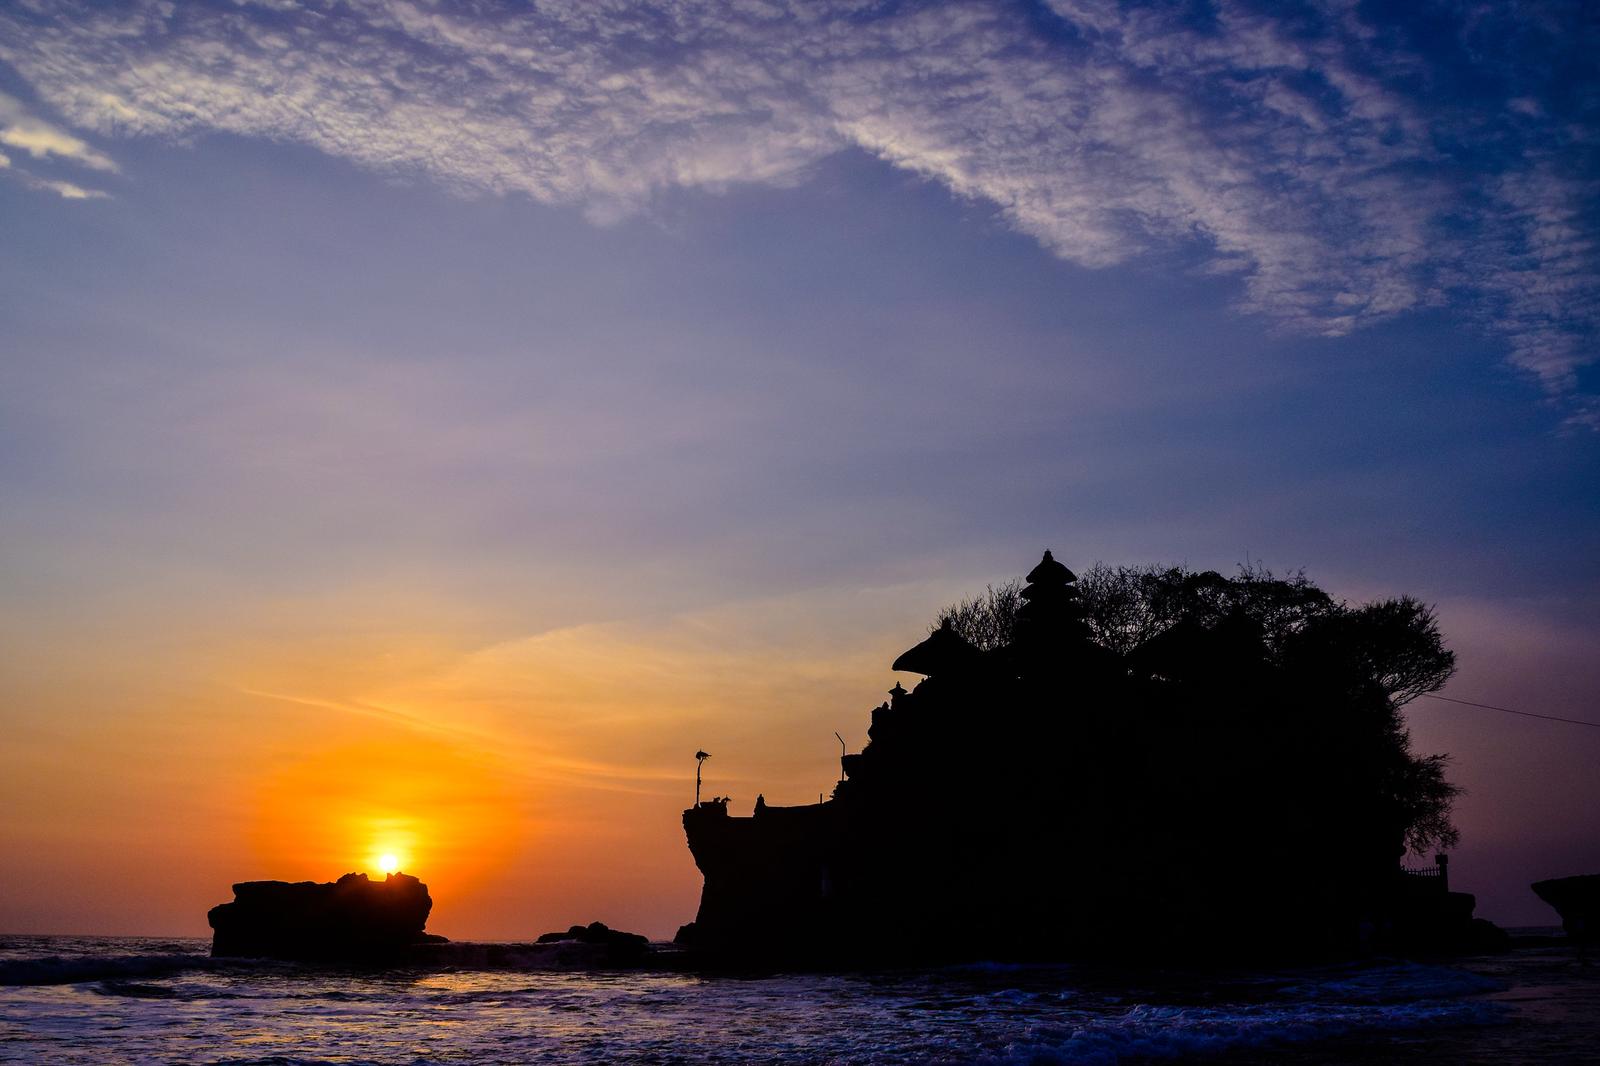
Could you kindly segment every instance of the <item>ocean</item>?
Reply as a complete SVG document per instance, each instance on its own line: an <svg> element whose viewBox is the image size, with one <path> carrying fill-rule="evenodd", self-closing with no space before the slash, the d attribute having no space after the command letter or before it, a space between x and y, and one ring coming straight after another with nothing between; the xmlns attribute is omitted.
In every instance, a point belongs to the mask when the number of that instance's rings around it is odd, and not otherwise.
<svg viewBox="0 0 1600 1066"><path fill-rule="evenodd" d="M1432 964L1396 961L1200 974L1161 970L1118 971L1104 967L981 965L858 974L701 975L667 971L582 971L550 969L552 954L532 946L450 945L429 968L373 971L209 959L207 941L188 939L0 936L0 1061L58 1063L669 1063L1135 1063L1195 1059L1224 1064L1441 1063L1600 1063L1600 966L1583 966L1559 939L1504 954Z"/></svg>

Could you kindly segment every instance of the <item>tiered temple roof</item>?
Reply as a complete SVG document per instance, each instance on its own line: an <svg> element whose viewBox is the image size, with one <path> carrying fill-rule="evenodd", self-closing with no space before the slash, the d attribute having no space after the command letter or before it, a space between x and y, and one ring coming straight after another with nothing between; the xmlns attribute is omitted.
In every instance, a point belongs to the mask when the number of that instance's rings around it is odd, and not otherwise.
<svg viewBox="0 0 1600 1066"><path fill-rule="evenodd" d="M1018 612L1016 643L1024 654L1059 651L1064 642L1086 639L1089 634L1076 586L1076 575L1046 550L1040 562L1027 575L1027 584L1021 592L1024 603Z"/></svg>
<svg viewBox="0 0 1600 1066"><path fill-rule="evenodd" d="M960 673L974 669L982 662L982 651L954 631L947 617L938 629L927 638L902 654L893 663L890 669L927 675Z"/></svg>

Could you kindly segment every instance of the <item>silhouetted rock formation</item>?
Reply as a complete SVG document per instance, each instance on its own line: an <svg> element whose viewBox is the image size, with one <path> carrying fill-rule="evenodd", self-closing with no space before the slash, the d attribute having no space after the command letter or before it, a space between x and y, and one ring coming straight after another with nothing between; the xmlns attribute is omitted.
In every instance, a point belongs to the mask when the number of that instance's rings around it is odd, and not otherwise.
<svg viewBox="0 0 1600 1066"><path fill-rule="evenodd" d="M992 609L969 601L893 663L926 679L873 710L866 748L842 757L843 778L828 801L793 808L761 804L750 818L730 815L725 800L699 804L682 815L689 847L705 879L699 913L678 935L679 944L729 955L822 962L988 957L1053 957L1098 952L1308 954L1374 948L1418 950L1495 946L1499 931L1472 918L1473 898L1448 891L1444 865L1410 873L1399 866L1404 853L1453 838L1440 759L1411 756L1397 708L1411 695L1442 684L1453 665L1427 609L1408 599L1349 609L1302 580L1147 570L1097 571L1092 603L1071 571L1047 553L1022 588L990 589ZM952 615L984 641L966 640Z"/></svg>
<svg viewBox="0 0 1600 1066"><path fill-rule="evenodd" d="M1497 952L1510 948L1510 938L1506 932L1487 920L1474 917L1475 895L1449 890L1447 855L1436 856L1435 867L1401 871L1391 891L1374 912L1382 924L1372 931L1371 942L1391 950L1416 953Z"/></svg>
<svg viewBox="0 0 1600 1066"><path fill-rule="evenodd" d="M349 873L334 883L259 881L234 884L235 900L210 909L207 920L214 931L212 956L360 962L394 961L415 944L444 941L423 931L433 903L425 885L413 876L396 873L379 882L370 881L366 874Z"/></svg>
<svg viewBox="0 0 1600 1066"><path fill-rule="evenodd" d="M1600 941L1600 875L1582 875L1535 882L1531 887L1536 894L1560 914L1566 934L1581 945L1588 945Z"/></svg>
<svg viewBox="0 0 1600 1066"><path fill-rule="evenodd" d="M587 962L620 965L633 964L643 959L649 951L649 941L645 936L611 929L603 923L597 921L586 926L574 925L564 932L551 932L540 935L536 941L540 944L571 944L593 949L585 953Z"/></svg>

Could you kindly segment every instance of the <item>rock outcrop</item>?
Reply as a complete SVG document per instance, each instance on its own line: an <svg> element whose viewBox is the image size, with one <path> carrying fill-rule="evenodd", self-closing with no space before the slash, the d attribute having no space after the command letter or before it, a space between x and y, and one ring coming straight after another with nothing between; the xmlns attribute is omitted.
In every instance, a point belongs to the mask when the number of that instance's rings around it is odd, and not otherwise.
<svg viewBox="0 0 1600 1066"><path fill-rule="evenodd" d="M644 958L649 950L649 941L645 936L612 929L597 920L587 926L573 925L568 930L545 933L536 938L539 944L571 945L583 958L579 961L591 964L621 965L635 963Z"/></svg>
<svg viewBox="0 0 1600 1066"><path fill-rule="evenodd" d="M1436 840L1447 839L1449 787L1437 763L1410 753L1398 709L1405 697L1376 665L1400 658L1427 684L1438 683L1453 662L1426 612L1403 600L1354 610L1303 582L1162 571L1138 573L1099 609L1124 612L1095 636L1075 574L1047 553L1009 600L997 598L970 629L986 646L971 642L950 619L894 661L893 668L926 675L909 693L897 683L871 716L864 749L841 755L841 778L830 798L794 807L758 801L750 816L731 815L726 800L699 802L682 814L687 843L704 880L699 910L675 942L700 954L760 965L897 965L976 959L1323 957L1368 951L1481 951L1504 946L1504 934L1473 916L1473 896L1449 890L1446 865L1415 871L1400 866L1420 811L1432 812Z"/></svg>
<svg viewBox="0 0 1600 1066"><path fill-rule="evenodd" d="M1505 951L1511 946L1507 932L1485 919L1474 917L1476 899L1473 894L1448 890L1440 879L1402 875L1380 909L1382 927L1376 931L1368 946L1405 954L1479 954Z"/></svg>
<svg viewBox="0 0 1600 1066"><path fill-rule="evenodd" d="M1531 885L1533 891L1560 914L1566 934L1578 943L1586 945L1600 940L1600 874L1542 880Z"/></svg>
<svg viewBox="0 0 1600 1066"><path fill-rule="evenodd" d="M366 874L349 873L333 883L262 881L233 884L235 900L210 909L208 921L213 930L213 957L258 957L301 961L392 962L416 944L442 941L423 932L433 902L425 885L415 876L395 873L380 881L371 881Z"/></svg>

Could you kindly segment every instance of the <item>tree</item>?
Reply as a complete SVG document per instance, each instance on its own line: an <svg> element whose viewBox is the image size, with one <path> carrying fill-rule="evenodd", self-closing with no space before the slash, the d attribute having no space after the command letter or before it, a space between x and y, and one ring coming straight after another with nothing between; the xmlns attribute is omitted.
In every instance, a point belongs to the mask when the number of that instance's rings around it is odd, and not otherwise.
<svg viewBox="0 0 1600 1066"><path fill-rule="evenodd" d="M1278 721L1265 735L1238 735L1235 752L1277 743L1278 768L1299 787L1325 793L1308 799L1311 810L1370 811L1386 833L1399 832L1411 851L1455 845L1458 835L1449 815L1460 790L1444 777L1446 757L1414 755L1400 710L1407 702L1441 687L1454 671L1455 656L1445 645L1432 609L1407 595L1357 606L1333 599L1299 571L1281 578L1263 567L1244 565L1234 577L1176 566L1113 567L1096 563L1076 584L1092 641L1122 657L1169 630L1167 654L1175 637L1208 665L1217 652L1216 641L1199 643L1206 634L1243 617L1260 637L1271 672L1263 682L1271 691L1245 693L1242 664L1232 691L1227 667L1210 673L1205 681L1213 689L1150 697L1174 700L1189 712L1214 717L1217 731L1236 707L1266 703ZM938 618L983 651L1006 648L1015 638L1022 584L1011 580L946 608ZM1300 830L1316 835L1317 827L1303 824Z"/></svg>
<svg viewBox="0 0 1600 1066"><path fill-rule="evenodd" d="M1407 595L1351 609L1342 605L1339 610L1319 619L1311 635L1320 652L1342 656L1346 668L1377 685L1385 694L1391 706L1397 709L1419 696L1439 689L1455 671L1455 654L1444 646L1433 610Z"/></svg>
<svg viewBox="0 0 1600 1066"><path fill-rule="evenodd" d="M1443 774L1449 757L1442 755L1418 757L1408 755L1403 761L1392 791L1392 798L1398 809L1405 828L1404 844L1409 851L1424 855L1433 850L1453 848L1459 843L1459 832L1450 818L1454 801L1462 792L1461 788L1449 782Z"/></svg>
<svg viewBox="0 0 1600 1066"><path fill-rule="evenodd" d="M1003 583L998 587L989 584L983 594L952 604L941 611L932 627L937 630L948 620L956 633L983 651L991 651L1008 646L1014 637L1018 614L1024 602L1021 596L1023 582L1019 579Z"/></svg>
<svg viewBox="0 0 1600 1066"><path fill-rule="evenodd" d="M1277 654L1288 640L1314 621L1339 611L1340 607L1300 571L1281 579L1267 569L1244 564L1233 579L1213 571L1194 572L1178 566L1111 567L1097 562L1079 580L1078 587L1096 642L1122 655L1185 619L1210 628L1232 614L1243 614L1261 627L1269 649Z"/></svg>

